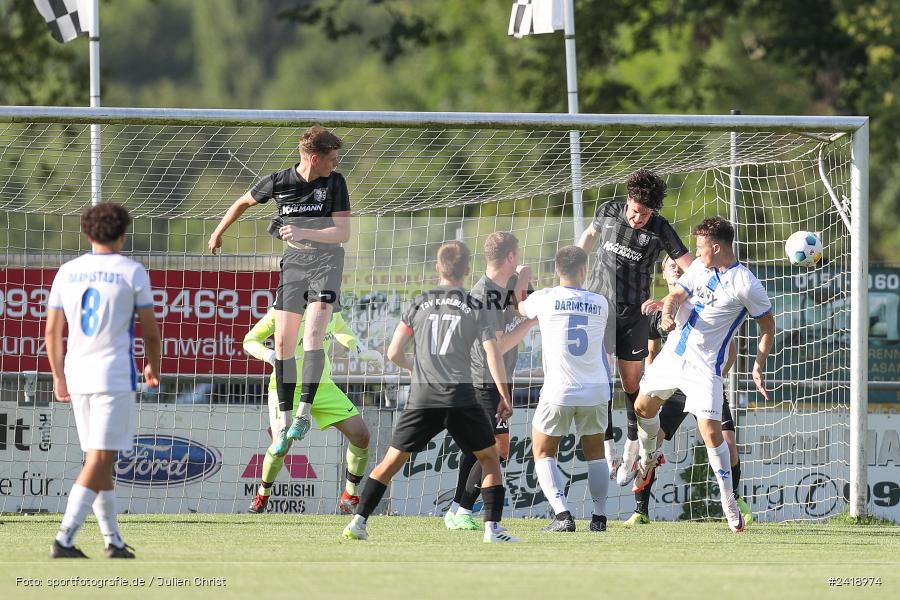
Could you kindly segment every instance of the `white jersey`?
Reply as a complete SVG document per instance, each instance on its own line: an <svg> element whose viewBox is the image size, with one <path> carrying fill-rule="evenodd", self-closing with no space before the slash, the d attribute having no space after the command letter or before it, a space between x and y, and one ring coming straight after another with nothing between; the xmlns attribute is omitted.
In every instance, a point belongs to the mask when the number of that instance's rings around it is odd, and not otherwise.
<svg viewBox="0 0 900 600"><path fill-rule="evenodd" d="M664 350L682 357L693 365L708 371L717 376L722 376L722 368L727 358L728 346L735 333L748 314L756 320L771 312L771 303L765 289L755 275L742 264L736 263L723 272L705 267L700 260L695 260L677 282L691 297L680 307L676 317L677 327L668 337Z"/></svg>
<svg viewBox="0 0 900 600"><path fill-rule="evenodd" d="M87 254L62 265L54 278L48 302L49 308L63 310L68 324L68 340L65 361L65 374L69 393L76 394L112 393L136 390L137 374L132 351L132 343L134 336L134 317L136 308L153 307L153 301L148 274L142 265L117 253L103 254Z"/></svg>
<svg viewBox="0 0 900 600"><path fill-rule="evenodd" d="M608 362L603 342L609 312L607 299L603 296L583 289L558 286L537 291L518 305L520 310L527 318L537 318L541 329L544 382L540 398L541 402L567 406L594 406L609 401L613 392Z"/></svg>

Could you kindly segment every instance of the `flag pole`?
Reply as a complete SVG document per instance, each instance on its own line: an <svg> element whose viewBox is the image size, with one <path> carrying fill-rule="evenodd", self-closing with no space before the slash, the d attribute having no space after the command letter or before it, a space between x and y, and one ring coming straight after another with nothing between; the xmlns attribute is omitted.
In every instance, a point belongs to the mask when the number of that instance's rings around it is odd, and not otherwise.
<svg viewBox="0 0 900 600"><path fill-rule="evenodd" d="M99 0L92 0L92 8L90 17L89 40L90 82L90 107L101 107L100 88L100 38L99 15ZM101 155L101 126L93 123L90 128L91 140L91 205L99 204L102 200Z"/></svg>
<svg viewBox="0 0 900 600"><path fill-rule="evenodd" d="M575 114L579 112L575 35L574 0L564 0L564 25L567 83L568 114ZM582 174L580 132L572 129L569 133L570 141L570 160L572 185L574 237L577 242L583 231Z"/></svg>

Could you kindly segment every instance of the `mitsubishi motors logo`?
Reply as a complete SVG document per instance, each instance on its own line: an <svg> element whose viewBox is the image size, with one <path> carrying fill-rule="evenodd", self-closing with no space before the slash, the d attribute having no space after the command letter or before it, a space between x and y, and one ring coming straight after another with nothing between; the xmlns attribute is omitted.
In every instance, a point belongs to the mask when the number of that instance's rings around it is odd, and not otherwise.
<svg viewBox="0 0 900 600"><path fill-rule="evenodd" d="M317 476L306 455L287 455L284 459L284 466L288 473L291 479L317 479ZM242 478L261 479L263 464L265 458L265 454L255 454L251 459L241 476Z"/></svg>

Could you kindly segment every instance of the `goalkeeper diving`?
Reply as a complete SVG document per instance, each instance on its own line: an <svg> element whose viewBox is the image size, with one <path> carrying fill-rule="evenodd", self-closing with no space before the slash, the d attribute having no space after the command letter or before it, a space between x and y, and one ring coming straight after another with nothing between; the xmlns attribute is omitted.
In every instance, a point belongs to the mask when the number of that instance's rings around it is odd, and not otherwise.
<svg viewBox="0 0 900 600"><path fill-rule="evenodd" d="M326 327L324 343L325 366L311 415L321 431L333 426L346 437L348 442L346 457L347 470L345 488L338 503L339 511L351 515L359 501L358 489L368 462L370 433L358 410L346 395L331 379L330 350L332 339L357 354L358 358L371 365L383 369L384 361L380 353L366 348L339 313L335 312ZM252 514L265 512L272 486L284 464L285 457L290 449L292 440L283 436L275 436L264 458L261 483L249 509ZM274 366L275 351L265 345L266 340L275 334L275 309L270 309L266 315L253 327L243 340L243 348L250 355ZM270 379L268 401L271 432L281 431L282 416L279 409L274 372ZM298 343L295 353L298 373L302 373L302 366L304 354L302 343ZM297 413L301 387L297 386L293 401L293 411ZM302 339L305 318L301 325L299 339Z"/></svg>

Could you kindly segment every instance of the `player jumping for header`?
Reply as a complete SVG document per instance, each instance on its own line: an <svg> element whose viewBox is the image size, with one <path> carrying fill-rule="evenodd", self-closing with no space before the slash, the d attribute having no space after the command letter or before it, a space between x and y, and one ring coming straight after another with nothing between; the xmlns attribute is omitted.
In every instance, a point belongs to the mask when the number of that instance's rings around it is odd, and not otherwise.
<svg viewBox="0 0 900 600"><path fill-rule="evenodd" d="M608 321L606 348L617 357L617 368L626 399L627 435L621 465L617 459L613 437L611 401L608 414L609 422L606 434L606 455L611 471L620 485L627 485L635 475L638 456L637 431L634 408L647 351L652 273L659 255L663 250L686 270L694 259L669 222L658 214L666 195L666 183L649 169L640 169L629 176L627 183L627 199L623 201L608 201L598 208L593 221L580 238L578 245L590 253L596 248L597 256L585 288L607 298L614 313Z"/></svg>
<svg viewBox="0 0 900 600"><path fill-rule="evenodd" d="M309 430L311 422L311 407L318 391L325 365L323 343L326 329L334 310L340 310L340 288L344 263L344 250L341 244L349 240L351 233L349 195L344 177L336 171L341 140L329 130L317 125L308 129L300 138L300 163L264 177L230 207L211 236L207 246L214 255L222 243L222 235L249 207L275 199L278 211L269 232L287 243L281 263L281 275L275 299L275 366L276 388L282 420L272 445L272 454L285 456L291 441L301 440ZM304 357L300 401L296 417L291 424L293 399L298 379L294 351L297 346L301 321L306 316L303 339Z"/></svg>
<svg viewBox="0 0 900 600"><path fill-rule="evenodd" d="M757 389L768 400L763 370L775 338L775 324L770 301L763 286L749 269L737 261L733 250L734 230L732 224L720 217L710 217L695 228L697 259L678 280L677 286L664 300L660 326L665 331L673 331L659 355L650 366L641 382L639 397L635 405L638 422L641 463L635 482L635 492L649 485L660 455L657 450L657 438L660 427L658 412L663 403L679 388L685 395L685 411L694 414L719 486L723 510L731 530L738 533L745 528L745 521L732 491L731 456L722 433L722 411L724 395L723 371L732 337L748 314L755 319L760 332L757 354L752 373Z"/></svg>
<svg viewBox="0 0 900 600"><path fill-rule="evenodd" d="M727 395L724 395L722 413L722 433L730 451L732 472L732 489L746 523L750 524L753 519L750 507L739 494L741 471L741 463L737 452L734 422ZM688 413L685 412L685 394L678 389L663 405L659 413L660 429L657 438L657 450L661 447L665 440L672 440ZM628 527L650 524L650 501L653 484L656 479L655 469L649 484L635 493L635 512L623 525ZM668 336L668 332L661 330L660 325L662 314L661 308L651 315L650 338L648 348L647 367L655 360ZM663 277L671 290L683 273L680 267L670 257L666 257L662 264ZM732 340L726 361L722 368L723 377L727 375L734 363L736 356L736 350Z"/></svg>

